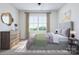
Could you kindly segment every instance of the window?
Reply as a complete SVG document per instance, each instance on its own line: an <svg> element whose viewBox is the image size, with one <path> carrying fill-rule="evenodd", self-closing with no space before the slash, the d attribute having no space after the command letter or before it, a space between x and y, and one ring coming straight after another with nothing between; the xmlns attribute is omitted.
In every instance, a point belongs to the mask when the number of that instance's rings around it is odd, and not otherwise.
<svg viewBox="0 0 79 59"><path fill-rule="evenodd" d="M29 31L32 32L46 32L47 24L46 18L46 14L30 14L29 19Z"/></svg>

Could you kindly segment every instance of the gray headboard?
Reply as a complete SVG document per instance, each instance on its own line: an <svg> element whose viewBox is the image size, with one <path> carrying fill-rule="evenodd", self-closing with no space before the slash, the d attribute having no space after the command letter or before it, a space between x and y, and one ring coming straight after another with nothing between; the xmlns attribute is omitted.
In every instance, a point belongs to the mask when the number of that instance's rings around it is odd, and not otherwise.
<svg viewBox="0 0 79 59"><path fill-rule="evenodd" d="M72 26L72 22L71 21L69 22L60 23L59 25L58 28L59 31L57 32L61 35L68 37L70 36L70 31L73 27Z"/></svg>

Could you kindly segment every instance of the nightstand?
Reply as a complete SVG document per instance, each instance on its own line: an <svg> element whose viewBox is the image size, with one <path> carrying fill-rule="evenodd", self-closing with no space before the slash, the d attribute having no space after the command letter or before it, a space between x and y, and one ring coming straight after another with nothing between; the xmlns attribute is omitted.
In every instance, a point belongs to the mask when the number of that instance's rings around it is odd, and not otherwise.
<svg viewBox="0 0 79 59"><path fill-rule="evenodd" d="M69 37L68 44L69 44L71 53L76 53L77 49L78 41L76 38Z"/></svg>

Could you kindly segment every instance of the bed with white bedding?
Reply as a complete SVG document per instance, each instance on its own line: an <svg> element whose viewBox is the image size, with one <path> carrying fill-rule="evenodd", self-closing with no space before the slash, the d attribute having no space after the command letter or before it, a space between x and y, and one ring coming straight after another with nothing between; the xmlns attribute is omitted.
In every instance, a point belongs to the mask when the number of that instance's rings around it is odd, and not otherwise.
<svg viewBox="0 0 79 59"><path fill-rule="evenodd" d="M62 50L63 49L64 51L67 47L67 45L68 37L63 36L58 34L50 33L47 33L43 34L37 34L33 37L28 40L27 45L27 49L34 50L57 50L55 49Z"/></svg>
<svg viewBox="0 0 79 59"><path fill-rule="evenodd" d="M61 24L64 25L62 27L60 26L61 27L59 33L57 34L53 34L55 33L51 32L40 34L34 34L33 37L28 40L27 45L26 44L27 49L34 50L42 50L40 49L45 50L54 50L58 49L59 50L66 49L67 48L67 44L68 38L70 34L70 23L65 23Z"/></svg>

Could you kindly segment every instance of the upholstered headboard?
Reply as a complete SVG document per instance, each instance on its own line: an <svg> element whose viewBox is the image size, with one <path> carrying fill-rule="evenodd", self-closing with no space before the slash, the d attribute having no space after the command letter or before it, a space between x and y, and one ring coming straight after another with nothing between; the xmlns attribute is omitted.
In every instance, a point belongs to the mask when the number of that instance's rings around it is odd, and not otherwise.
<svg viewBox="0 0 79 59"><path fill-rule="evenodd" d="M58 31L59 29L58 33L61 35L68 37L70 36L70 29L72 28L71 24L72 26L71 22L63 22L65 23L60 23L58 27Z"/></svg>

